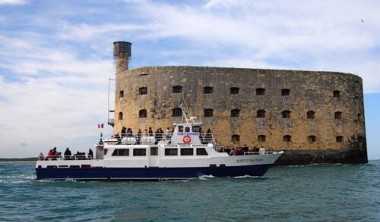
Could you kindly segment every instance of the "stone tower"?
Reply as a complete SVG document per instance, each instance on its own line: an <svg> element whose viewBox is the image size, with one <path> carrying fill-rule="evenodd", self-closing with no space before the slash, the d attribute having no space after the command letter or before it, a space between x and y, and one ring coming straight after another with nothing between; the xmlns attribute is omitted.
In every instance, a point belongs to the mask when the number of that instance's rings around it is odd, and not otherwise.
<svg viewBox="0 0 380 222"><path fill-rule="evenodd" d="M118 41L113 43L114 47L114 57L116 65L116 73L120 73L126 70L128 70L129 60L131 56L131 45L133 45L129 42L123 41Z"/></svg>

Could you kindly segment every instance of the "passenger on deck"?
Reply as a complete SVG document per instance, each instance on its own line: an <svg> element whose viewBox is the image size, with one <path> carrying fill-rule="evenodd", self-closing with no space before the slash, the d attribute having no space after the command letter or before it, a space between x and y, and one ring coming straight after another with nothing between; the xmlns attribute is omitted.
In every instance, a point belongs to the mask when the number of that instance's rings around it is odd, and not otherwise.
<svg viewBox="0 0 380 222"><path fill-rule="evenodd" d="M205 142L207 143L211 143L212 141L212 130L211 132L210 128L206 131L206 135Z"/></svg>
<svg viewBox="0 0 380 222"><path fill-rule="evenodd" d="M88 157L89 159L93 159L93 152L91 148L89 148Z"/></svg>
<svg viewBox="0 0 380 222"><path fill-rule="evenodd" d="M138 128L137 136L136 140L137 144L140 144L141 140L142 133L140 128L139 130Z"/></svg>
<svg viewBox="0 0 380 222"><path fill-rule="evenodd" d="M153 131L151 127L149 127L149 133L148 131L149 135L149 136L153 136Z"/></svg>
<svg viewBox="0 0 380 222"><path fill-rule="evenodd" d="M64 151L64 156L65 160L69 160L71 157L71 152L69 148L66 148L65 153Z"/></svg>
<svg viewBox="0 0 380 222"><path fill-rule="evenodd" d="M168 126L167 129L165 131L165 138L166 140L170 139L170 130Z"/></svg>
<svg viewBox="0 0 380 222"><path fill-rule="evenodd" d="M121 135L122 137L126 135L126 128L124 127L122 127L121 131Z"/></svg>
<svg viewBox="0 0 380 222"><path fill-rule="evenodd" d="M39 153L38 158L38 160L44 160L44 156L43 153Z"/></svg>

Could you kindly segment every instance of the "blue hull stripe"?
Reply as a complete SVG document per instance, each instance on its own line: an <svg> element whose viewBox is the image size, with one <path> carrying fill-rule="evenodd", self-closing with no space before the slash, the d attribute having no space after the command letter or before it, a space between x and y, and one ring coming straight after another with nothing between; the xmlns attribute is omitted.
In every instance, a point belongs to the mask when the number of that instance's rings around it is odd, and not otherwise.
<svg viewBox="0 0 380 222"><path fill-rule="evenodd" d="M272 164L266 165L239 166L229 167L205 167L183 168L36 168L37 179L55 179L64 180L68 179L85 180L160 180L183 179L199 177L205 175L212 175L218 177L232 177L249 175L250 176L263 176Z"/></svg>

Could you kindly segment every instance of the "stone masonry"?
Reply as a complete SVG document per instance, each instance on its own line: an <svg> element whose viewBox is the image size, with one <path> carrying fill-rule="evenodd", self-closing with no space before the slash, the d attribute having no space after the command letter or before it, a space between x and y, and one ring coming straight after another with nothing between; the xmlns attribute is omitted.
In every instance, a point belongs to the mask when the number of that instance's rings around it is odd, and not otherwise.
<svg viewBox="0 0 380 222"><path fill-rule="evenodd" d="M232 147L239 147L245 144L251 147L257 146L272 150L285 150L285 155L279 160L279 164L303 164L319 162L366 163L367 159L363 95L362 79L355 75L346 73L292 70L255 69L204 67L179 66L144 67L128 71L128 62L131 55L131 44L127 42L114 42L114 55L116 63L116 83L115 102L114 133L120 133L122 127L131 128L135 133L139 129L144 130L150 127L154 129L172 127L172 123L182 121L182 112L195 116L204 124L203 130L211 129L219 144Z"/></svg>

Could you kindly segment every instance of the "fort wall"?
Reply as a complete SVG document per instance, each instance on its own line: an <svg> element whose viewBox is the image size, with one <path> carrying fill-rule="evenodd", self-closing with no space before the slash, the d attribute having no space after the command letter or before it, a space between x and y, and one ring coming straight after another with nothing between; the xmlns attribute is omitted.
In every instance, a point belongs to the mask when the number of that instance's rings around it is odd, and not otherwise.
<svg viewBox="0 0 380 222"><path fill-rule="evenodd" d="M286 150L285 154L279 161L283 164L301 164L315 162L333 162L358 163L367 162L366 142L362 79L355 75L346 73L292 70L254 69L207 67L179 66L145 67L129 70L125 67L125 63L120 61L120 55L117 64L123 64L124 68L117 68L116 83L114 132L120 134L122 127L131 128L135 133L139 129L144 130L151 126L153 129L171 127L173 123L182 121L182 111L197 117L204 125L204 132L208 128L212 130L219 144L232 147L239 147L245 144L251 147L258 146L273 150Z"/></svg>

